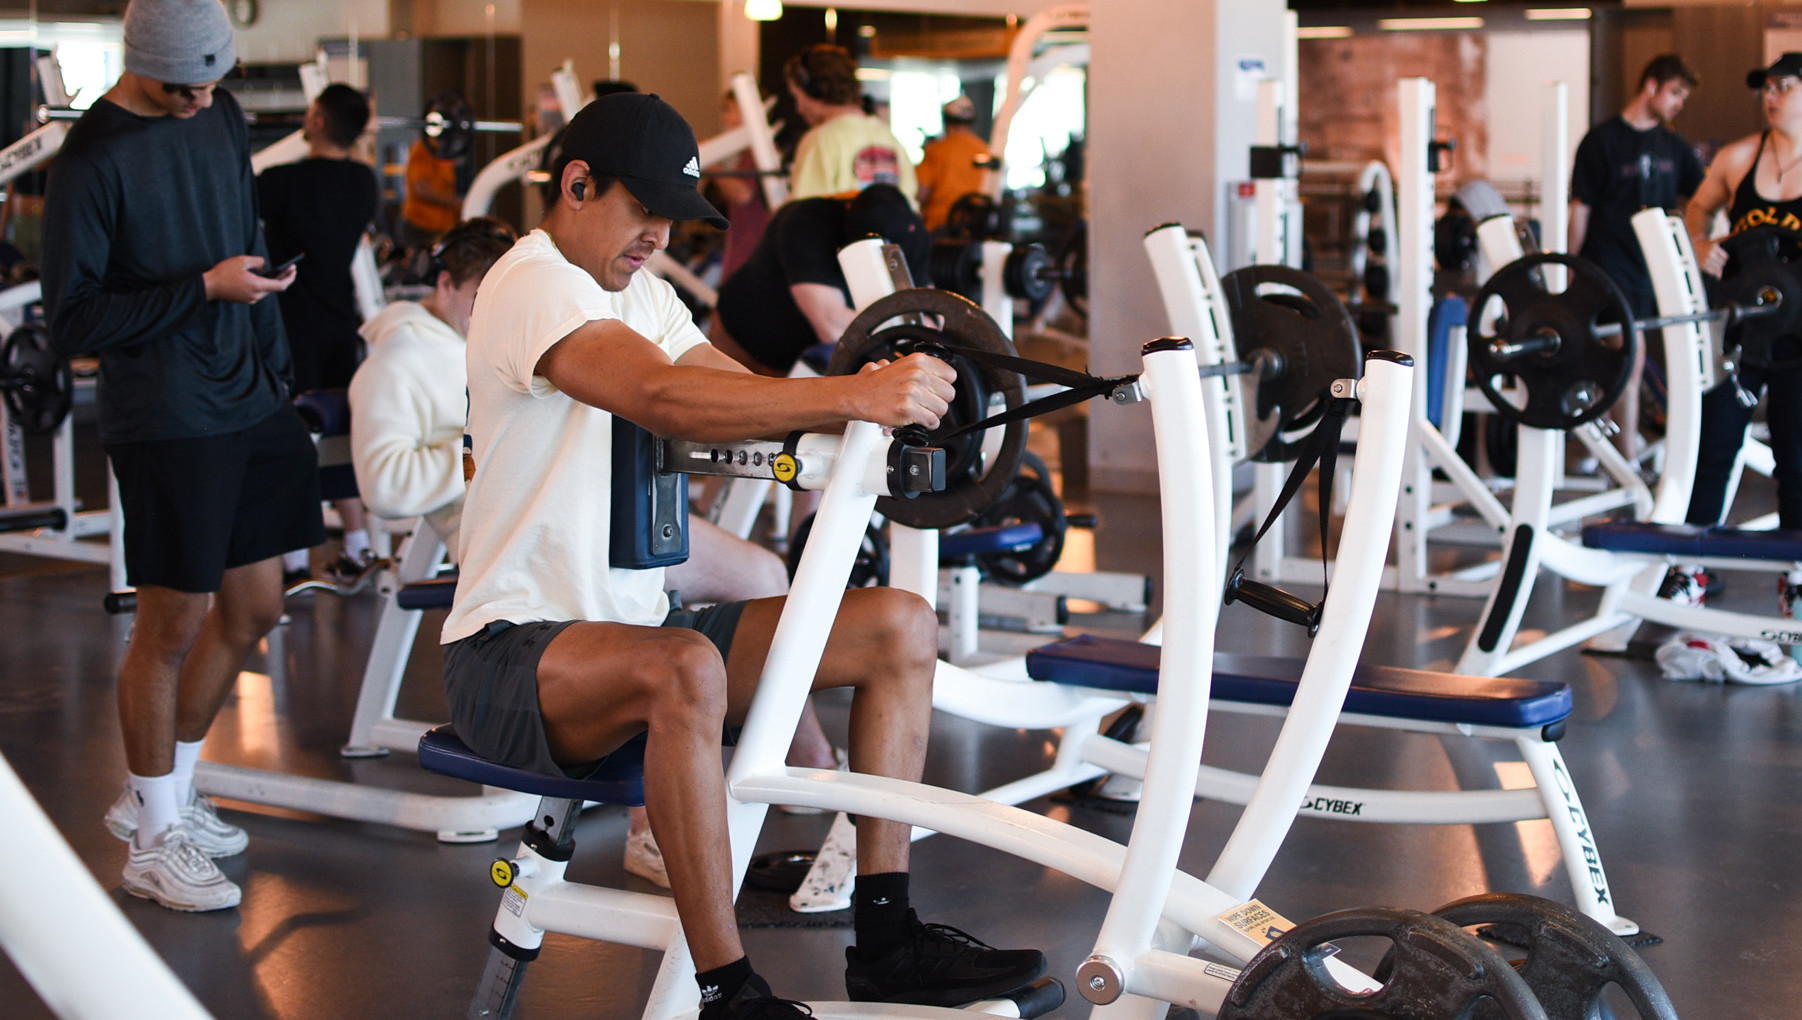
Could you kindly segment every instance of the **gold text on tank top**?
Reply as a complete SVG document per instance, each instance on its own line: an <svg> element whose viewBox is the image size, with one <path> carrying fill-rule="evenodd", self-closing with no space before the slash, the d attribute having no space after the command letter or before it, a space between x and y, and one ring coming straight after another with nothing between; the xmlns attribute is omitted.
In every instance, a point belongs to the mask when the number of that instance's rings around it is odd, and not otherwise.
<svg viewBox="0 0 1802 1020"><path fill-rule="evenodd" d="M1786 212L1779 216L1774 206L1751 209L1733 224L1732 233L1738 233L1761 225L1774 224L1784 229L1802 231L1802 219L1793 213Z"/></svg>

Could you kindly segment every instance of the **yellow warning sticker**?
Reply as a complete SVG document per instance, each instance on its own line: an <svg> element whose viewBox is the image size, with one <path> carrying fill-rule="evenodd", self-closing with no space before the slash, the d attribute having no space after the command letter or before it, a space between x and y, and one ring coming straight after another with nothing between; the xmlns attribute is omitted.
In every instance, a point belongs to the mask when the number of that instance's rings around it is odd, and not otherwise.
<svg viewBox="0 0 1802 1020"><path fill-rule="evenodd" d="M785 484L792 482L798 473L798 465L796 460L791 454L781 453L772 458L771 462L772 472L776 480Z"/></svg>
<svg viewBox="0 0 1802 1020"><path fill-rule="evenodd" d="M1255 899L1217 916L1220 921L1261 945L1268 945L1294 926L1291 922Z"/></svg>
<svg viewBox="0 0 1802 1020"><path fill-rule="evenodd" d="M503 895L502 906L511 913L518 917L523 917L526 902L528 897L524 891L515 885L509 887Z"/></svg>

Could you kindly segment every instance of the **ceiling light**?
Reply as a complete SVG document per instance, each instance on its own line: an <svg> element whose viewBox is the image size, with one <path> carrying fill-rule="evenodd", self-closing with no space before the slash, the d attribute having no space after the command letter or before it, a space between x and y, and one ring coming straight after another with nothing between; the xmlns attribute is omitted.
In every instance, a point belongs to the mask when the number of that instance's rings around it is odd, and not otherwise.
<svg viewBox="0 0 1802 1020"><path fill-rule="evenodd" d="M1485 23L1482 17L1442 17L1440 18L1401 18L1379 19L1377 23L1379 28L1386 31L1466 30L1481 29Z"/></svg>
<svg viewBox="0 0 1802 1020"><path fill-rule="evenodd" d="M1349 26L1304 26L1297 29L1297 38L1302 39L1330 39L1351 37L1354 33L1353 29Z"/></svg>
<svg viewBox="0 0 1802 1020"><path fill-rule="evenodd" d="M1578 20L1588 20L1592 18L1592 11L1588 8L1551 8L1547 9L1526 9L1525 18L1531 21Z"/></svg>
<svg viewBox="0 0 1802 1020"><path fill-rule="evenodd" d="M762 21L772 21L780 19L783 14L782 0L746 0L744 8L745 17L751 20Z"/></svg>

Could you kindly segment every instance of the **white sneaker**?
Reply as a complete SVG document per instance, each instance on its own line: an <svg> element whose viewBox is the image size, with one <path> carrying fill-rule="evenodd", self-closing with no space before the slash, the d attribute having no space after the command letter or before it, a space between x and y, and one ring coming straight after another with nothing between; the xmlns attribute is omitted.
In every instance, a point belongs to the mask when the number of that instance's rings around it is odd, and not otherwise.
<svg viewBox="0 0 1802 1020"><path fill-rule="evenodd" d="M1771 685L1792 683L1802 679L1802 666L1785 654L1781 646L1771 642L1753 639L1729 639L1722 636L1683 631L1674 635L1657 649L1655 656L1664 677L1671 680L1690 680L1747 685Z"/></svg>
<svg viewBox="0 0 1802 1020"><path fill-rule="evenodd" d="M243 852L249 846L246 830L219 819L215 802L195 791L188 804L181 809L181 824L188 832L190 841L209 858L231 857ZM128 786L106 813L104 820L107 829L118 839L129 842L139 827L139 802Z"/></svg>
<svg viewBox="0 0 1802 1020"><path fill-rule="evenodd" d="M1686 566L1671 566L1668 570L1658 589L1657 596L1680 605L1699 608L1704 606L1708 576L1701 568Z"/></svg>
<svg viewBox="0 0 1802 1020"><path fill-rule="evenodd" d="M850 908L856 877L856 832L847 815L841 813L835 819L825 841L816 855L814 863L798 889L789 899L791 910L800 913L830 912Z"/></svg>
<svg viewBox="0 0 1802 1020"><path fill-rule="evenodd" d="M650 827L629 832L625 845L624 864L626 871L639 876L665 889L671 888L662 854Z"/></svg>
<svg viewBox="0 0 1802 1020"><path fill-rule="evenodd" d="M219 910L237 906L241 898L240 888L224 876L210 858L196 846L185 823L167 831L153 847L143 849L131 844L123 874L123 887L130 894L153 901L169 909L192 912Z"/></svg>

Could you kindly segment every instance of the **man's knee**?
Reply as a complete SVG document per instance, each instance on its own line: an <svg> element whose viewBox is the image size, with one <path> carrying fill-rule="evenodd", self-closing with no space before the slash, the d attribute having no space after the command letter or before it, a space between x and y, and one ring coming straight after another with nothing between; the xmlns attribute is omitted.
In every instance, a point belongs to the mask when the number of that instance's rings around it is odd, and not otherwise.
<svg viewBox="0 0 1802 1020"><path fill-rule="evenodd" d="M133 624L132 641L152 653L165 657L181 657L197 640L208 611L209 596L146 587L140 590L138 607Z"/></svg>
<svg viewBox="0 0 1802 1020"><path fill-rule="evenodd" d="M938 642L938 620L931 606L920 596L900 589L880 587L859 590L847 594L847 599L860 619L859 625L880 645L884 659L915 671L925 668L929 677L931 663L936 659Z"/></svg>
<svg viewBox="0 0 1802 1020"><path fill-rule="evenodd" d="M726 699L726 675L723 661L717 649L708 638L698 632L672 628L664 630L643 659L638 676L648 697L652 719L683 720L717 726L724 716Z"/></svg>

